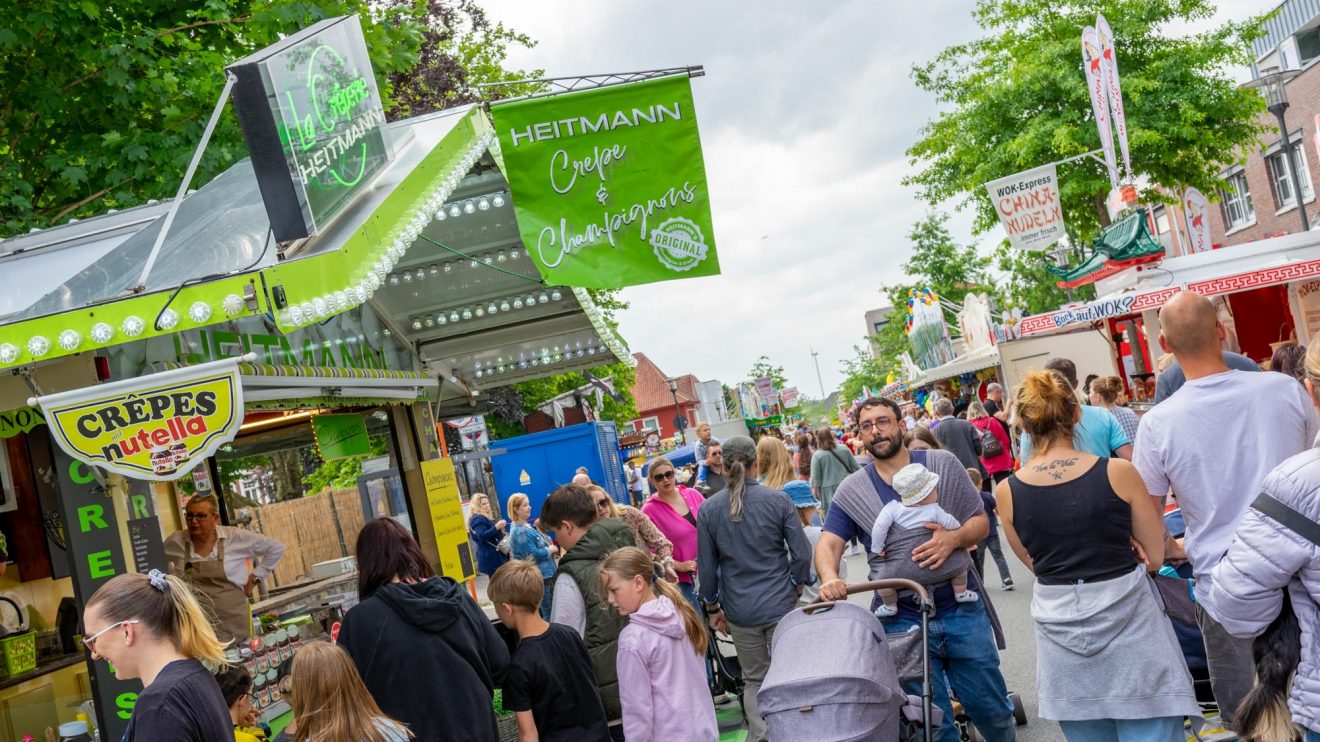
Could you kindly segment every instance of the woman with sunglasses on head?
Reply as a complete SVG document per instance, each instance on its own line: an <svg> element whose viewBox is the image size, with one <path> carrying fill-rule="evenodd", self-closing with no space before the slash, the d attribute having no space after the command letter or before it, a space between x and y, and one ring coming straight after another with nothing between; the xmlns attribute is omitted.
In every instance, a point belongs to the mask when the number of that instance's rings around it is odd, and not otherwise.
<svg viewBox="0 0 1320 742"><path fill-rule="evenodd" d="M201 662L225 667L224 645L217 639L209 619L186 583L181 578L152 570L148 575L129 573L113 577L92 595L83 611L84 643L95 659L104 659L111 664L118 679L141 679L144 689L137 697L123 742L155 742L166 740L185 742L233 742L234 736L229 710L215 677Z"/></svg>
<svg viewBox="0 0 1320 742"><path fill-rule="evenodd" d="M664 458L655 458L648 464L647 475L656 491L644 504L641 511L673 545L672 566L678 577L678 587L688 601L699 610L694 576L697 566L697 513L705 498L696 490L678 484L674 463Z"/></svg>
<svg viewBox="0 0 1320 742"><path fill-rule="evenodd" d="M633 534L636 547L652 555L654 561L665 569L666 575L672 583L677 581L677 574L673 566L673 544L640 509L614 502L605 490L597 485L592 485L587 488L593 499L600 517L610 517L622 519L629 527Z"/></svg>

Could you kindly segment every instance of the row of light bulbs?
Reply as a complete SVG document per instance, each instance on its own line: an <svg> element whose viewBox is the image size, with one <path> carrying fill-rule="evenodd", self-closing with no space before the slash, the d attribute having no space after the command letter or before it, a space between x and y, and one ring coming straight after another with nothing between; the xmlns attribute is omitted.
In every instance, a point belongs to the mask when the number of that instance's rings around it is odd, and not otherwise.
<svg viewBox="0 0 1320 742"><path fill-rule="evenodd" d="M37 335L29 338L22 349L12 343L0 343L0 365L9 365L19 361L24 349L33 360L46 356L56 346L69 353L84 346L84 335L78 330L69 328L61 331L52 342L47 336ZM143 334L148 327L148 321L137 315L129 315L122 320L117 328L103 321L94 323L88 330L88 336L95 345L103 346L108 344L119 334L128 339L133 339ZM204 301L195 301L187 310L188 319L195 325L202 325L208 322L213 314L212 306ZM229 294L222 299L221 308L229 319L237 316L243 311L244 301L236 294ZM156 321L162 331L172 330L180 324L182 317L175 309L166 307Z"/></svg>
<svg viewBox="0 0 1320 742"><path fill-rule="evenodd" d="M288 306L285 314L288 323L299 326L320 320L366 302L381 286L385 285L392 271L435 214L451 206L458 206L459 213L474 213L480 209L480 198L471 204L472 212L467 212L467 202L446 203L450 196L458 187L464 177L496 142L493 132L486 132L464 155L445 179L434 188L428 196L414 207L414 216L407 222L396 228L389 239L388 247L384 248L375 260L363 266L361 277L357 282L341 289ZM495 197L487 197L489 201L487 208L494 204ZM504 195L496 193L500 201L504 200Z"/></svg>
<svg viewBox="0 0 1320 742"><path fill-rule="evenodd" d="M466 199L462 201L446 204L434 210L434 217L436 221L443 221L449 218L457 218L464 215L471 215L481 211L487 211L493 207L498 208L504 207L507 201L504 192L498 192L487 196L483 196Z"/></svg>
<svg viewBox="0 0 1320 742"><path fill-rule="evenodd" d="M487 361L484 365L480 362L474 365L473 374L476 379L487 378L513 371L526 369L530 367L547 366L553 364L606 352L603 344L598 347L596 339L588 339L585 344L579 340L572 348L568 345L541 348L539 354L533 353L530 358L524 353L520 353L517 359L511 357L507 360L501 357L494 362Z"/></svg>
<svg viewBox="0 0 1320 742"><path fill-rule="evenodd" d="M552 301L559 302L563 296L558 287L538 293L530 293L525 296L518 295L497 301L493 300L484 305L478 304L468 307L456 308L431 314L415 316L410 323L413 330L420 330L476 318L532 307L538 304L546 304Z"/></svg>
<svg viewBox="0 0 1320 742"><path fill-rule="evenodd" d="M519 259L523 254L521 248L513 247L506 251L502 249L495 252L488 252L480 256L473 256L465 260L456 260L388 273L387 284L393 286L423 281L429 278L434 279L454 272L455 268L460 268L465 264L470 268L476 268L483 265L489 266Z"/></svg>

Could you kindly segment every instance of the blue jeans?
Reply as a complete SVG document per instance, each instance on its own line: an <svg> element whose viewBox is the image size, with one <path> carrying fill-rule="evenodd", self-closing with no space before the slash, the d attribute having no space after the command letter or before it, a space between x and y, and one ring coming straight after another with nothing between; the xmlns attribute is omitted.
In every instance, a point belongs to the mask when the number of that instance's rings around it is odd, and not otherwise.
<svg viewBox="0 0 1320 742"><path fill-rule="evenodd" d="M696 611L698 616L704 618L705 614L698 596L695 585L691 583L678 582L677 586L683 595Z"/></svg>
<svg viewBox="0 0 1320 742"><path fill-rule="evenodd" d="M933 703L944 711L944 723L934 731L933 739L939 742L959 742L959 736L955 727L949 693L950 686L986 742L1014 742L1016 738L1013 709L999 664L999 657L988 615L983 603L958 603L954 612L936 615L929 623L929 649ZM882 620L887 634L906 632L914 627L919 631L920 620L900 617ZM920 696L921 682L904 683L905 693Z"/></svg>
<svg viewBox="0 0 1320 742"><path fill-rule="evenodd" d="M540 605L539 614L543 620L549 621L551 614L553 579L545 579L544 584L543 600Z"/></svg>
<svg viewBox="0 0 1320 742"><path fill-rule="evenodd" d="M1143 742L1180 742L1185 738L1184 729L1184 717L1161 717L1161 718L1141 720L1105 720L1063 721L1059 722L1067 742L1112 742L1116 740L1139 740Z"/></svg>
<svg viewBox="0 0 1320 742"><path fill-rule="evenodd" d="M1304 739L1304 742L1320 742L1320 732L1315 731L1313 730L1307 729Z"/></svg>

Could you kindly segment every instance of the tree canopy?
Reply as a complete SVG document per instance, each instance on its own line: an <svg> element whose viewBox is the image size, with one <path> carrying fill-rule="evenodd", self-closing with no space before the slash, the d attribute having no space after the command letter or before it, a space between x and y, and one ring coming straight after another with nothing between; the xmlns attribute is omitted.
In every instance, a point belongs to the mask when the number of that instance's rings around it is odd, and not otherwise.
<svg viewBox="0 0 1320 742"><path fill-rule="evenodd" d="M783 389L788 385L785 371L783 367L772 363L768 356L762 354L748 372L748 378L753 379L764 377L770 378L773 382L776 390Z"/></svg>
<svg viewBox="0 0 1320 742"><path fill-rule="evenodd" d="M204 3L115 2L42 2L18 0L7 5L0 32L0 237L174 195L224 84L224 66L324 18L359 14L387 114L396 119L475 99L477 83L536 75L502 68L508 45L531 45L529 38L490 22L471 0L214 0ZM232 108L220 120L193 182L204 183L247 154Z"/></svg>
<svg viewBox="0 0 1320 742"><path fill-rule="evenodd" d="M1079 33L1102 12L1114 31L1134 170L1149 177L1150 186L1140 194L1145 201L1170 200L1159 188L1178 194L1188 185L1213 195L1222 185L1222 169L1258 140L1263 101L1257 93L1237 87L1228 70L1251 63L1250 42L1260 36L1263 17L1241 22L1227 22L1208 32L1183 36L1170 35L1173 24L1203 21L1214 14L1211 0L980 0L973 15L986 37L946 48L931 62L914 66L913 77L918 87L934 95L942 110L907 152L918 171L904 180L933 205L952 201L975 212L974 231L986 232L999 223L984 183L1100 147L1082 64ZM1110 188L1104 168L1090 159L1059 166L1061 201L1069 232L1078 241L1093 238L1108 221L1103 201Z"/></svg>

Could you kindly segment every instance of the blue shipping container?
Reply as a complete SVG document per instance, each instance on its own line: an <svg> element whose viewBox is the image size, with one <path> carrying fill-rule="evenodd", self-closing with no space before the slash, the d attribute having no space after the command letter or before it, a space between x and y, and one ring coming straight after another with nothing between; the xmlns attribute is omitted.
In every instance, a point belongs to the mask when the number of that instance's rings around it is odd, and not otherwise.
<svg viewBox="0 0 1320 742"><path fill-rule="evenodd" d="M626 504L628 499L623 467L619 455L616 427L613 422L590 422L491 442L490 449L505 449L506 453L492 457L491 464L501 517L507 517L507 501L512 494L521 493L528 496L532 509L532 519L539 517L544 499L559 486L570 483L578 467L585 466L592 480L600 484L616 502Z"/></svg>

